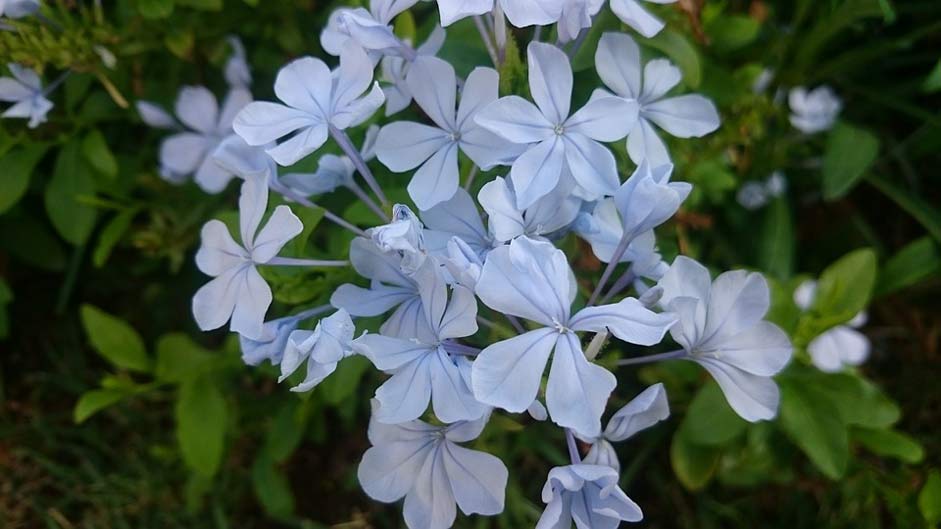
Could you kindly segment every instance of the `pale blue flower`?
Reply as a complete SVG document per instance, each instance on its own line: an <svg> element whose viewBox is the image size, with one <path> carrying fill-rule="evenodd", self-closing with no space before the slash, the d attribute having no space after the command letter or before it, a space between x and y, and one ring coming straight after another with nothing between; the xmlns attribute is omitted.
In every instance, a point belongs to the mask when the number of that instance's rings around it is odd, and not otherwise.
<svg viewBox="0 0 941 529"><path fill-rule="evenodd" d="M201 233L202 243L196 257L196 263L201 271L214 278L198 290L192 300L192 311L201 330L210 330L220 327L231 319L230 329L251 339L263 338L264 315L272 301L271 289L256 269L256 265L266 263L273 259L285 244L301 232L304 226L287 205L276 207L266 225L258 230L267 207L268 189L266 181L254 179L243 182L239 201L241 246L233 240L226 225L218 220L211 220L204 225Z"/></svg>
<svg viewBox="0 0 941 529"><path fill-rule="evenodd" d="M586 464L573 464L568 466L556 467L551 470L542 492L542 501L548 505L537 523L536 529L570 529L573 523L579 529L616 529L622 521L636 522L644 518L640 507L623 492L618 485L618 472L609 466Z"/></svg>
<svg viewBox="0 0 941 529"><path fill-rule="evenodd" d="M466 356L450 354L446 348L449 341L474 334L478 329L476 320L477 308L474 292L460 284L449 288L439 265L428 259L416 273L422 308L422 318L414 334L406 338L367 334L355 340L353 346L356 351L370 359L377 368L393 375L375 392L379 406L373 413L378 421L392 424L416 419L424 413L430 400L436 417L445 423L476 419L483 415L489 408L476 400L470 388L471 363Z"/></svg>
<svg viewBox="0 0 941 529"><path fill-rule="evenodd" d="M580 199L572 194L573 182L568 178L563 178L557 187L537 200L530 206L522 211L518 208L516 195L512 186L512 181L508 181L501 177L497 177L482 187L478 195L478 200L488 215L488 225L495 241L506 242L523 235L533 238L540 238L556 232L570 225L579 214L582 203Z"/></svg>
<svg viewBox="0 0 941 529"><path fill-rule="evenodd" d="M614 414L610 419L602 435L595 438L582 440L592 444L591 448L583 462L587 464L604 465L612 467L616 471L620 472L620 464L615 449L611 443L625 441L640 431L648 428L669 417L670 412L666 392L662 384L658 383L647 388Z"/></svg>
<svg viewBox="0 0 941 529"><path fill-rule="evenodd" d="M565 43L576 39L583 29L591 28L592 23L592 19L600 10L604 4L604 0L561 0L562 7L557 26L559 42Z"/></svg>
<svg viewBox="0 0 941 529"><path fill-rule="evenodd" d="M793 126L806 134L812 134L831 129L842 108L842 101L829 86L821 86L809 91L804 87L792 88L788 95L788 102L791 110L790 121Z"/></svg>
<svg viewBox="0 0 941 529"><path fill-rule="evenodd" d="M653 123L673 136L682 138L701 137L716 130L720 123L715 105L708 99L698 94L665 97L667 93L681 81L682 75L679 69L666 59L654 59L642 66L639 47L629 35L617 33L605 33L600 39L595 57L596 70L605 85L618 96L636 102L639 106L639 118L628 136L627 147L631 159L638 164L645 160L654 168L671 162L665 143L653 129ZM598 89L592 98L604 97L607 93Z"/></svg>
<svg viewBox="0 0 941 529"><path fill-rule="evenodd" d="M848 366L858 366L865 362L871 352L871 343L867 336L857 330L866 324L868 317L866 311L861 311L847 323L835 326L818 335L808 344L807 349L813 364L822 371L832 373L841 371ZM815 301L817 285L815 281L804 281L795 289L794 296L795 303L800 309L805 311L810 309Z"/></svg>
<svg viewBox="0 0 941 529"><path fill-rule="evenodd" d="M549 243L521 237L489 253L477 285L476 293L485 304L494 310L530 320L543 326L510 339L490 345L479 354L473 364L473 385L475 397L482 402L514 412L524 412L536 398L548 358L554 352L546 393L548 411L554 422L588 437L595 437L601 430L600 419L609 396L616 385L616 379L609 371L587 360L575 331L599 332L606 329L622 340L641 345L652 345L661 341L667 330L676 320L673 315L653 313L634 298L626 298L616 304L585 308L572 316L571 306L576 294L576 283L564 253Z"/></svg>
<svg viewBox="0 0 941 529"><path fill-rule="evenodd" d="M644 9L638 0L611 0L610 7L613 13L623 22L645 37L650 38L659 33L663 29L664 24L661 20ZM669 4L674 3L678 0L645 0L648 2L659 4Z"/></svg>
<svg viewBox="0 0 941 529"><path fill-rule="evenodd" d="M395 252L402 256L400 266L403 271L410 274L416 271L424 262L428 255L424 243L424 227L418 217L405 204L394 204L391 221L387 224L371 228L366 232L383 252Z"/></svg>
<svg viewBox="0 0 941 529"><path fill-rule="evenodd" d="M748 210L753 211L757 210L763 207L767 204L769 197L765 183L760 181L750 181L745 183L741 186L736 194L736 201L743 207Z"/></svg>
<svg viewBox="0 0 941 529"><path fill-rule="evenodd" d="M53 103L46 98L38 73L34 70L11 63L7 65L12 77L0 77L0 101L14 103L0 115L4 118L28 118L28 128L34 128L46 121L48 112L54 107ZM11 9L13 5L6 8Z"/></svg>
<svg viewBox="0 0 941 529"><path fill-rule="evenodd" d="M172 182L181 182L191 175L200 187L211 193L217 193L223 190L235 175L217 164L212 155L222 142L233 135L232 124L236 114L252 101L251 93L242 88L231 88L220 110L216 97L207 88L200 86L185 86L180 90L175 105L175 114L187 129L169 136L161 142L159 156L162 177ZM154 128L175 129L180 128L175 119L155 104L139 100L137 107L143 121Z"/></svg>
<svg viewBox="0 0 941 529"><path fill-rule="evenodd" d="M405 121L390 123L382 128L377 139L376 152L378 159L392 171L401 172L419 168L413 175L407 188L410 196L420 209L426 210L453 197L459 186L458 152L462 151L483 170L499 165L509 164L522 150L479 126L473 119L481 109L498 99L498 73L491 68L477 68L472 71L463 85L460 104L456 105L456 92L457 80L453 67L441 59L424 56L415 60L408 71L407 78L409 89L416 102L435 124L434 126Z"/></svg>
<svg viewBox="0 0 941 529"><path fill-rule="evenodd" d="M465 514L495 515L503 511L508 472L504 464L496 457L483 452L465 448L457 444L468 442L478 437L486 424L486 415L474 421L458 422L441 428L418 420L392 426L372 419L368 433L372 446L364 455L357 472L359 481L366 494L378 501L389 503L405 498L403 513L407 526L412 529L445 529L453 525L456 515L456 505Z"/></svg>
<svg viewBox="0 0 941 529"><path fill-rule="evenodd" d="M242 351L242 359L245 364L253 366L261 364L264 360L268 360L271 364L276 365L280 363L287 345L289 336L295 329L301 318L294 316L289 316L265 322L263 326L262 333L258 339L252 339L243 335L239 336L240 347Z"/></svg>
<svg viewBox="0 0 941 529"><path fill-rule="evenodd" d="M356 184L354 180L355 166L348 156L344 155L324 154L318 161L317 170L313 173L290 173L280 176L279 182L301 195L307 197L328 193L339 187L355 188ZM379 129L378 125L372 125L367 129L363 145L360 150L360 154L364 161L368 162L375 157L374 148L375 142Z"/></svg>
<svg viewBox="0 0 941 529"><path fill-rule="evenodd" d="M787 335L775 325L762 319L770 307L769 288L763 276L741 270L725 272L712 281L708 269L691 259L680 255L659 282L663 292L659 303L679 317L679 322L670 330L674 339L687 353L686 359L694 361L706 369L718 383L731 407L744 419L752 422L774 418L780 399L778 387L771 377L781 371L791 358L792 347Z"/></svg>
<svg viewBox="0 0 941 529"><path fill-rule="evenodd" d="M347 48L358 47L369 52L374 59L378 55L391 55L408 56L414 52L395 36L391 23L395 16L415 5L419 0L371 0L368 10L364 8L339 8L332 12L320 36L320 44L326 52L335 56L341 56Z"/></svg>
<svg viewBox="0 0 941 529"><path fill-rule="evenodd" d="M352 343L355 327L349 314L345 310L341 309L332 315L319 321L313 331L303 330L294 330L287 339L283 357L280 362L281 374L279 382L283 381L297 370L303 362L307 361L307 370L305 379L290 390L296 392L308 392L335 371L339 362L353 354Z"/></svg>
<svg viewBox="0 0 941 529"><path fill-rule="evenodd" d="M413 98L411 90L408 85L407 76L412 61L396 55L387 55L382 58L380 66L381 70L381 80L390 84L383 87L386 98L385 116L390 116L408 107ZM437 24L425 42L415 49L416 57L427 56L435 56L443 45L446 36L445 31Z"/></svg>
<svg viewBox="0 0 941 529"><path fill-rule="evenodd" d="M247 63L245 49L240 39L236 36L230 36L226 39L232 48L232 54L227 61L224 68L224 75L228 84L233 87L237 87L248 88L252 82L252 77L250 68Z"/></svg>
<svg viewBox="0 0 941 529"><path fill-rule="evenodd" d="M494 239L485 228L479 212L470 194L460 187L449 200L440 203L432 208L421 212L421 218L425 226L423 234L424 245L431 254L445 255L450 252L448 246L453 238L457 237L465 245L482 261L495 243Z"/></svg>
<svg viewBox="0 0 941 529"><path fill-rule="evenodd" d="M372 83L373 66L363 50L354 46L346 48L341 55L339 68L332 71L319 59L304 57L290 63L279 71L274 86L275 95L285 104L266 102L252 102L235 117L234 129L250 146L264 145L290 135L290 138L266 150L279 165L286 166L291 165L318 149L325 143L331 128L341 130L360 124L370 117L385 99L377 82Z"/></svg>
<svg viewBox="0 0 941 529"><path fill-rule="evenodd" d="M39 0L0 0L0 16L4 16L13 19L22 18L33 14L39 10L40 6Z"/></svg>
<svg viewBox="0 0 941 529"><path fill-rule="evenodd" d="M578 195L588 200L594 200L614 193L619 183L614 154L599 142L615 141L624 137L635 124L637 117L637 103L616 97L598 97L570 115L570 100L572 95L573 75L567 55L555 46L533 41L528 48L529 86L535 104L517 96L509 96L498 99L479 112L476 117L477 123L509 141L526 146L526 151L513 162L510 174L519 209L526 209L557 186L564 170L568 171L580 188Z"/></svg>
<svg viewBox="0 0 941 529"><path fill-rule="evenodd" d="M480 15L492 12L498 3L510 24L520 28L535 25L545 26L558 22L562 16L563 8L563 0L438 0L441 24L447 26L458 20L475 15Z"/></svg>

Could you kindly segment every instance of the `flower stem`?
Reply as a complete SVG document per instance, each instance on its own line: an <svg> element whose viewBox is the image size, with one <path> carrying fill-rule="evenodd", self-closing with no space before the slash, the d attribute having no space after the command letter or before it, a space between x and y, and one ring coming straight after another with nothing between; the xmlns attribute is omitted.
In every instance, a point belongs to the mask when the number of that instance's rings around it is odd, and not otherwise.
<svg viewBox="0 0 941 529"><path fill-rule="evenodd" d="M617 365L621 366L647 363L681 358L687 355L686 351L682 349L658 354L621 360L617 361Z"/></svg>
<svg viewBox="0 0 941 529"><path fill-rule="evenodd" d="M636 277L632 270L629 267L615 282L601 300L599 304L605 304L614 296L622 291L636 279Z"/></svg>
<svg viewBox="0 0 941 529"><path fill-rule="evenodd" d="M479 167L475 164L471 169L467 176L464 186L463 186L466 191L469 191L476 177L479 172Z"/></svg>
<svg viewBox="0 0 941 529"><path fill-rule="evenodd" d="M42 94L45 97L53 91L67 79L71 75L71 70L67 70L59 75L53 82L49 84L43 89Z"/></svg>
<svg viewBox="0 0 941 529"><path fill-rule="evenodd" d="M269 186L271 189L285 197L309 208L314 208L323 210L324 218L327 219L359 236L367 237L367 234L363 230L328 210L319 206L308 199L296 193L285 185L278 184L274 181L269 181Z"/></svg>
<svg viewBox="0 0 941 529"><path fill-rule="evenodd" d="M565 428L565 433L567 446L570 458L572 464L581 464L581 457L579 453L574 435L570 428Z"/></svg>
<svg viewBox="0 0 941 529"><path fill-rule="evenodd" d="M476 14L473 19L479 33L494 66L498 66L499 62L497 53L492 40L491 39L489 32L485 26L481 16Z"/></svg>
<svg viewBox="0 0 941 529"><path fill-rule="evenodd" d="M350 262L343 260L323 260L296 258L281 257L277 256L262 264L284 266L302 266L325 267L341 267L348 266Z"/></svg>
<svg viewBox="0 0 941 529"><path fill-rule="evenodd" d="M497 53L498 63L495 64L499 67L504 62L505 58L506 45L507 37L506 20L502 6L500 2L495 2L493 13L493 28L494 40L497 46Z"/></svg>
<svg viewBox="0 0 941 529"><path fill-rule="evenodd" d="M350 178L346 187L349 189L362 201L382 220L388 223L390 220L388 216L366 193L360 185Z"/></svg>
<svg viewBox="0 0 941 529"><path fill-rule="evenodd" d="M352 162L354 166L363 178L384 207L388 205L388 201L383 193L381 188L368 167L360 152L355 147L346 133L331 124L329 128L330 135Z"/></svg>
<svg viewBox="0 0 941 529"><path fill-rule="evenodd" d="M514 316L505 313L506 320L507 319L517 332L521 334L527 332L523 326L519 320Z"/></svg>
<svg viewBox="0 0 941 529"><path fill-rule="evenodd" d="M334 308L332 305L326 304L303 311L292 316L298 320L302 320L310 318L326 312L328 312Z"/></svg>
<svg viewBox="0 0 941 529"><path fill-rule="evenodd" d="M469 356L475 356L480 353L481 349L466 345L451 341L442 342L445 351L451 354Z"/></svg>
<svg viewBox="0 0 941 529"><path fill-rule="evenodd" d="M592 306L598 298L624 253L631 242L630 233L626 231L621 238L604 271L600 280L588 301L587 306Z"/></svg>

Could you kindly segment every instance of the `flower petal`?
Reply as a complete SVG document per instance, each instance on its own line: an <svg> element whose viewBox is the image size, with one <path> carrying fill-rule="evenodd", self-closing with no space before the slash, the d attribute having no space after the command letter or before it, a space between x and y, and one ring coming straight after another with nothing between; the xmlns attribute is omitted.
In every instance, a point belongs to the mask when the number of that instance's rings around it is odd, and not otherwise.
<svg viewBox="0 0 941 529"><path fill-rule="evenodd" d="M455 500L463 513L491 515L499 514L504 508L504 499L508 472L502 461L495 456L479 451L467 449L447 441L442 448L444 452L443 459Z"/></svg>
<svg viewBox="0 0 941 529"><path fill-rule="evenodd" d="M200 86L184 86L180 91L175 104L175 111L181 122L196 131L206 134L215 133L219 109L216 97L207 88Z"/></svg>
<svg viewBox="0 0 941 529"><path fill-rule="evenodd" d="M425 210L429 209L452 198L459 187L458 154L458 146L456 141L443 146L428 159L414 174L407 187L409 195L418 207Z"/></svg>
<svg viewBox="0 0 941 529"><path fill-rule="evenodd" d="M572 317L569 323L570 328L577 331L601 332L606 329L623 341L646 346L657 344L662 340L668 330L677 320L674 314L668 313L655 313L647 308L635 298L629 297L615 304L587 307L581 310Z"/></svg>
<svg viewBox="0 0 941 529"><path fill-rule="evenodd" d="M644 110L645 117L673 136L682 138L701 137L718 129L720 122L719 116L715 106L709 99L697 94L690 94L660 100L646 106Z"/></svg>
<svg viewBox="0 0 941 529"><path fill-rule="evenodd" d="M252 252L252 260L257 263L265 263L270 260L282 249L284 245L303 231L303 224L287 205L279 205L275 209L265 226L259 231L254 241Z"/></svg>
<svg viewBox="0 0 941 529"><path fill-rule="evenodd" d="M531 147L518 157L511 167L510 175L516 195L517 207L524 210L553 190L559 182L563 168L563 163L566 159L566 144L562 139L554 136ZM579 157L576 152L572 158ZM582 175L587 181L589 176ZM579 166L580 173L583 166Z"/></svg>
<svg viewBox="0 0 941 529"><path fill-rule="evenodd" d="M573 429L583 436L594 437L601 433L601 416L608 398L616 386L616 380L613 374L602 367L588 362L574 333L566 332L561 335L555 349L546 392L546 403L551 418L556 424Z"/></svg>
<svg viewBox="0 0 941 529"><path fill-rule="evenodd" d="M453 67L446 61L430 56L419 56L411 65L406 77L410 92L415 100L425 113L441 128L447 131L456 132L458 128L455 116L456 94L456 76Z"/></svg>
<svg viewBox="0 0 941 529"><path fill-rule="evenodd" d="M481 402L517 413L525 411L536 397L547 361L558 337L558 333L551 329L542 328L490 345L479 354L473 363L472 382L475 397Z"/></svg>
<svg viewBox="0 0 941 529"><path fill-rule="evenodd" d="M552 125L561 125L569 115L573 83L573 76L568 57L563 51L553 45L540 42L531 42L528 48L529 84L532 97L536 104Z"/></svg>
<svg viewBox="0 0 941 529"><path fill-rule="evenodd" d="M514 143L534 143L554 137L553 126L542 113L539 108L528 101L518 96L511 95L497 100L480 110L474 117L475 122L482 127Z"/></svg>

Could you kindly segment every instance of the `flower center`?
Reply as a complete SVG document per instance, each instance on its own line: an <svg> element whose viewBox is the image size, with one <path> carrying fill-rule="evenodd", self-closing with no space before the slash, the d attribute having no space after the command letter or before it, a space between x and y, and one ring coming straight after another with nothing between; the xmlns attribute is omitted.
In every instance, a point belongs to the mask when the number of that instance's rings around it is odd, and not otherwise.
<svg viewBox="0 0 941 529"><path fill-rule="evenodd" d="M556 124L553 130L555 134L559 136L563 135L565 131L564 125L562 124Z"/></svg>

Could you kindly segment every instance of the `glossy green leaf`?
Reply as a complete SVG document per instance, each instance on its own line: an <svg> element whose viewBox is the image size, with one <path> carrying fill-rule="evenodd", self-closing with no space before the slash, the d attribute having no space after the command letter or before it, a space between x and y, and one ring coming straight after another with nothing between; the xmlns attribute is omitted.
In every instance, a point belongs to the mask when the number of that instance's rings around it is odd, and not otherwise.
<svg viewBox="0 0 941 529"><path fill-rule="evenodd" d="M683 486L690 490L697 490L703 488L709 481L715 473L721 456L721 451L714 447L694 444L678 432L673 437L670 449L670 458L672 467L677 477Z"/></svg>
<svg viewBox="0 0 941 529"><path fill-rule="evenodd" d="M831 131L829 135L823 162L823 195L826 200L832 200L842 197L857 184L859 180L873 164L878 156L879 148L879 140L872 132L840 121Z"/></svg>
<svg viewBox="0 0 941 529"><path fill-rule="evenodd" d="M82 142L82 152L87 162L97 171L101 174L109 178L115 178L118 173L118 164L102 133L98 129L94 129L85 136Z"/></svg>
<svg viewBox="0 0 941 529"><path fill-rule="evenodd" d="M793 273L796 243L792 216L789 204L785 197L778 197L770 202L765 211L761 232L758 238L759 242L758 264L761 269L780 279L788 279Z"/></svg>
<svg viewBox="0 0 941 529"><path fill-rule="evenodd" d="M778 380L781 392L780 424L787 435L808 457L822 473L835 481L843 476L847 468L849 460L849 441L846 428L840 420L834 420L840 414L832 403L810 392L801 384L792 379L783 377Z"/></svg>
<svg viewBox="0 0 941 529"><path fill-rule="evenodd" d="M135 371L148 372L151 367L151 363L142 340L138 333L125 321L109 314L91 305L86 304L80 307L81 321L93 347L99 354L116 366Z"/></svg>
<svg viewBox="0 0 941 529"><path fill-rule="evenodd" d="M221 463L224 450L224 442L227 418L227 406L222 394L213 380L205 376L201 376L189 380L181 386L175 408L176 428L176 435L184 462L195 472L206 477L211 477L216 473Z"/></svg>
<svg viewBox="0 0 941 529"><path fill-rule="evenodd" d="M169 333L160 337L155 345L156 361L154 372L155 379L161 382L180 383L200 375L210 368L216 355L197 344L188 336L182 333Z"/></svg>
<svg viewBox="0 0 941 529"><path fill-rule="evenodd" d="M937 470L932 470L929 474L918 496L917 504L922 515L929 524L936 524L941 523L941 473Z"/></svg>
<svg viewBox="0 0 941 529"><path fill-rule="evenodd" d="M94 414L120 401L129 394L127 391L112 389L101 389L97 390L92 390L82 394L73 411L73 420L77 423L81 423Z"/></svg>

